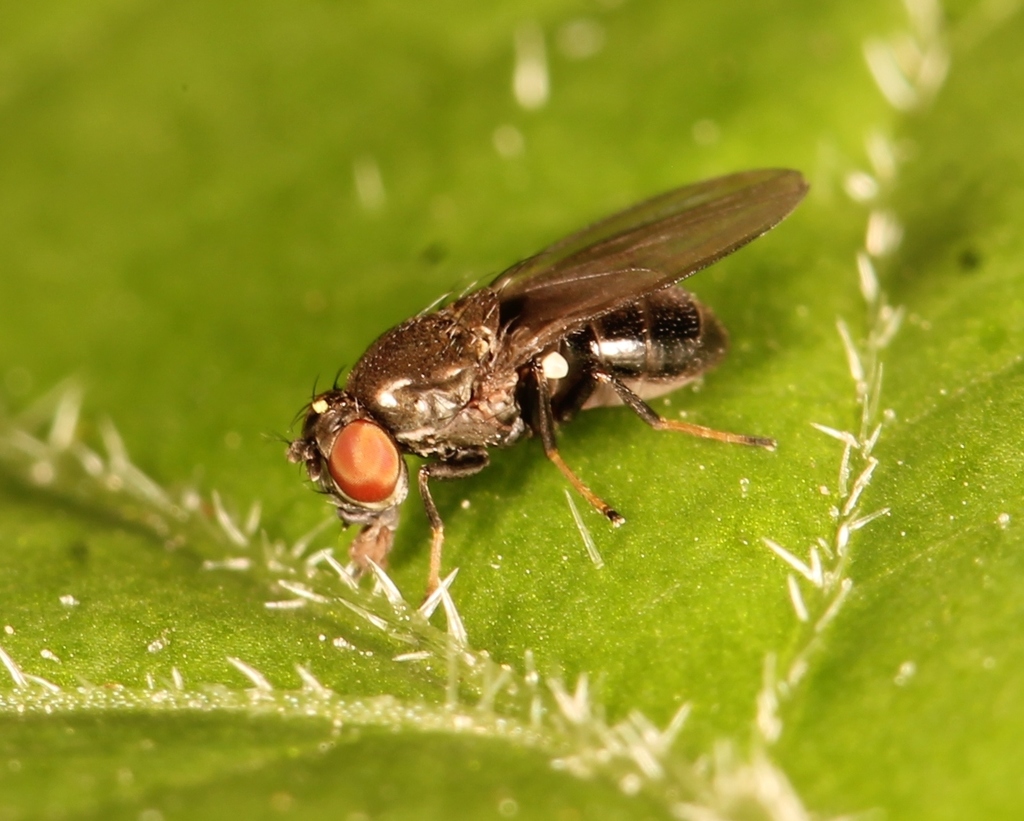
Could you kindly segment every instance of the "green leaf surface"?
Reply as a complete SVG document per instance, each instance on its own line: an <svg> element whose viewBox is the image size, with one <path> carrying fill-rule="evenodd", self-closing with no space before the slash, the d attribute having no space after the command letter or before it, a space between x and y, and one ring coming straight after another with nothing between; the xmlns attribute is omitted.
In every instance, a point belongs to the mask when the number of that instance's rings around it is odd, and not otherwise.
<svg viewBox="0 0 1024 821"><path fill-rule="evenodd" d="M412 818L792 818L877 810L892 818L1017 818L1024 803L1018 771L1024 664L1019 644L1024 317L1022 277L1024 26L1014 4L954 4L930 17L927 3L814 4L535 2L527 4L93 3L8 4L0 10L0 385L0 760L0 819L273 817ZM454 611L419 617L430 532L416 498L408 500L388 573L409 605L348 587L316 552L347 542L332 522L300 552L293 545L331 514L282 455L295 411L382 330L597 217L676 184L759 165L800 167L812 182L811 196L781 228L688 282L731 331L732 353L700 386L655 403L666 416L779 439L775 454L653 432L624 409L589 411L560 432L563 457L629 520L617 531L576 502L605 566L589 559L557 473L534 441L498 453L482 475L435 488L446 529L445 570L460 569L450 594L469 639L461 648ZM857 269L870 219L902 228L899 247L873 256L884 296L866 302ZM543 41L550 97L533 110L513 95L514 67ZM874 200L856 203L846 191L858 170L880 183ZM841 318L866 374L860 395L836 321ZM231 541L258 499L262 525ZM811 425L849 432L858 445L844 457L844 444ZM890 344L878 342L879 329L904 316ZM677 737L657 735L676 717L687 719ZM104 460L94 476L84 446Z"/></svg>

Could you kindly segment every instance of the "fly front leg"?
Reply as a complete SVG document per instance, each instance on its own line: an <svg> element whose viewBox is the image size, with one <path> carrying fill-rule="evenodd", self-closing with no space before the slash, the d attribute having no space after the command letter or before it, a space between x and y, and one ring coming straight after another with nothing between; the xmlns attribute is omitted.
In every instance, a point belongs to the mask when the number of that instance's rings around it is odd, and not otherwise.
<svg viewBox="0 0 1024 821"><path fill-rule="evenodd" d="M427 463L420 467L418 474L418 487L432 530L432 542L426 596L431 594L439 587L442 550L444 538L444 525L430 492L428 482L431 478L447 480L467 477L482 471L489 463L489 455L485 449L471 450L467 449L449 460Z"/></svg>
<svg viewBox="0 0 1024 821"><path fill-rule="evenodd" d="M609 505L586 486L573 472L563 460L557 448L555 433L555 426L550 393L547 380L540 362L535 362L531 367L533 386L536 393L536 414L535 427L541 438L545 453L577 491L599 512L603 515L616 527L625 523L625 519Z"/></svg>
<svg viewBox="0 0 1024 821"><path fill-rule="evenodd" d="M656 430L669 430L682 432L699 437L731 443L762 447L773 451L777 442L772 438L730 433L686 422L665 419L658 414L641 398L619 379L613 375L603 371L595 371L593 375L596 380L610 384L624 403L629 407L644 421Z"/></svg>

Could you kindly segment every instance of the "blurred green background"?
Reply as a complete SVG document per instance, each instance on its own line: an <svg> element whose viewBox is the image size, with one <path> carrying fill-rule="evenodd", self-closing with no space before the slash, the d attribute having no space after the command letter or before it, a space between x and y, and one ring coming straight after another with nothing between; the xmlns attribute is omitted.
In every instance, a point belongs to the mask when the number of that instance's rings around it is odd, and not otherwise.
<svg viewBox="0 0 1024 821"><path fill-rule="evenodd" d="M544 676L589 677L612 722L638 709L661 727L688 700L694 711L671 756L697 771L725 739L743 762L763 746L757 720L766 656L789 662L814 639L792 608L783 564L761 542L767 536L804 557L818 538L833 541L841 447L809 424L856 430L859 413L835 319L843 316L858 341L868 332L855 264L870 210L843 192L850 173L871 170L871 135L894 147L898 167L878 200L903 225L903 246L878 264L884 290L908 315L886 358L882 405L896 413L881 437L863 511L891 509L851 541L853 591L778 713L782 736L767 752L816 815L876 810L887 818L1018 818L1024 805L1020 768L1024 658L1015 630L1024 609L1020 420L1024 412L1022 275L1024 28L1015 3L867 3L467 2L43 2L0 6L0 389L9 415L70 376L86 388L81 437L95 444L100 419L112 418L136 464L165 488L217 490L234 510L260 499L267 531L292 541L324 518L325 507L283 457L284 438L317 377L324 385L382 330L593 219L671 186L750 167L799 167L813 183L810 198L779 230L689 282L732 332L732 355L697 391L680 391L664 411L725 429L776 436L775 455L655 434L622 409L589 413L561 434L565 459L630 521L616 532L582 510L607 565L598 571L587 558L555 472L533 442L496 455L488 472L435 492L447 526L446 569L461 569L452 591L473 646L522 674L527 650ZM549 754L504 739L352 725L337 734L323 717L272 716L242 709L87 708L85 696L43 716L31 688L13 686L0 672L0 819L245 817L422 818L679 818L657 789L633 796L602 774L584 781L552 768ZM238 694L250 684L225 658L242 657L278 688L298 689L297 662L342 696L439 706L444 686L412 665L395 664L332 612L266 610L266 579L202 570L211 548L193 543L176 552L106 510L30 488L12 468L0 480L0 648L25 670L63 687L145 689L147 674L166 684L174 667L192 690ZM948 56L946 84L903 109L886 100L864 60L872 42L918 66ZM390 572L410 602L421 596L429 532L415 497L408 501ZM679 795L730 817L805 817L724 801L721 784L708 795ZM542 64L548 88L513 87L517 70ZM338 635L364 649L350 653L321 638ZM807 592L812 616L828 604ZM317 543L345 545L331 529Z"/></svg>

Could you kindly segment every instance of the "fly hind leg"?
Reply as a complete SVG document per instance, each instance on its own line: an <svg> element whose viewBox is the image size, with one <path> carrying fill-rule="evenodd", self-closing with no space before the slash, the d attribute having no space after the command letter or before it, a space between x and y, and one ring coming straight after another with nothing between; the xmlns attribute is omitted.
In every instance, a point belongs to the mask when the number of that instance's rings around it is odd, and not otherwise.
<svg viewBox="0 0 1024 821"><path fill-rule="evenodd" d="M776 448L776 441L771 438L726 432L686 422L665 419L658 414L640 397L617 377L604 371L597 371L593 373L594 379L611 385L623 402L629 407L644 421L656 430L668 430L677 431L704 438L731 443L762 447L772 451Z"/></svg>

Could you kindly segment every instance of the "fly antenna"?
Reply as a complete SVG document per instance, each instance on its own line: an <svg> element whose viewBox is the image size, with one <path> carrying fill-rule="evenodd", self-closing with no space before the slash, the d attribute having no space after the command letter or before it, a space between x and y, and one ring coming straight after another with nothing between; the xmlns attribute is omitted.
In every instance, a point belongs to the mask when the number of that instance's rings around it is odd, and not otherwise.
<svg viewBox="0 0 1024 821"><path fill-rule="evenodd" d="M291 445L292 441L288 436L276 431L271 431L269 432L264 432L260 435L264 441L279 444ZM297 421L298 417L293 422Z"/></svg>

